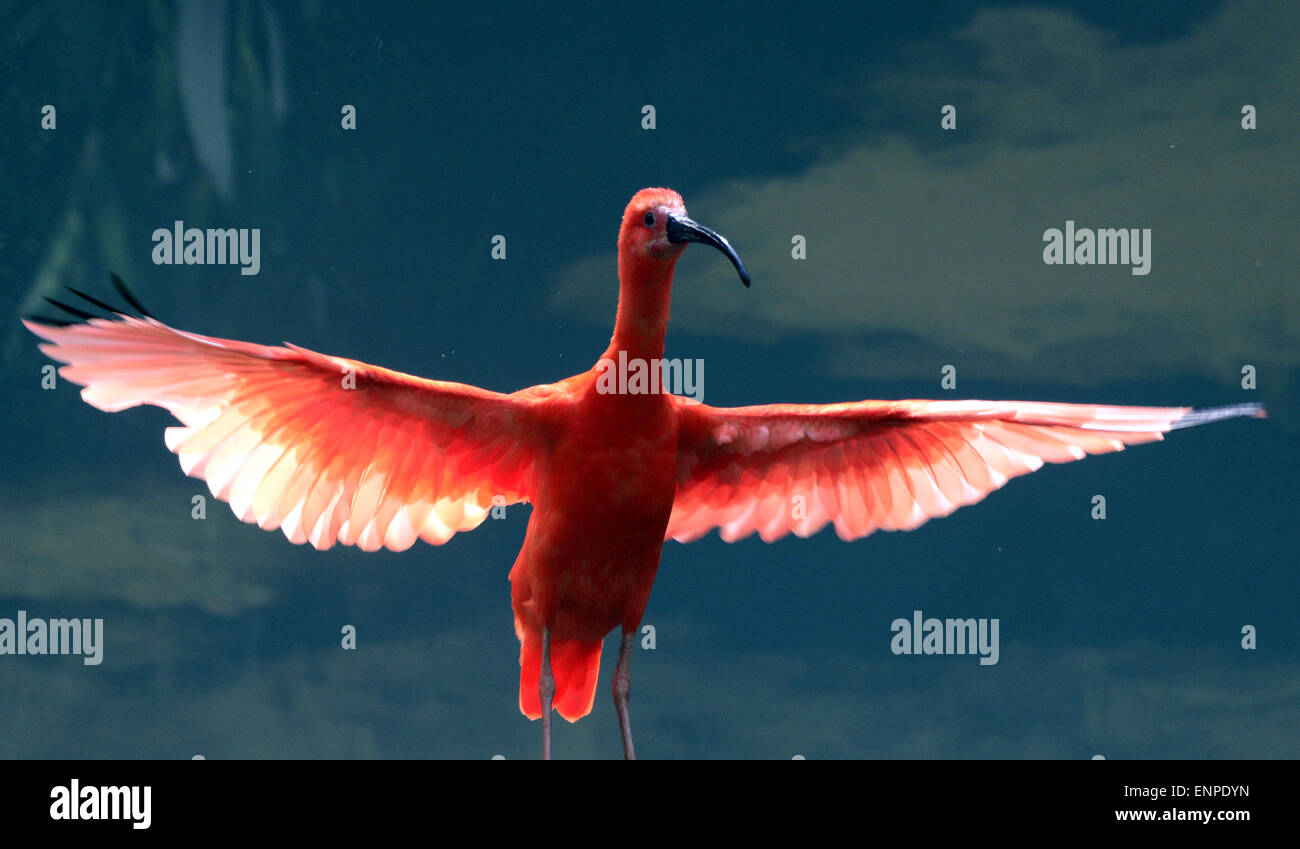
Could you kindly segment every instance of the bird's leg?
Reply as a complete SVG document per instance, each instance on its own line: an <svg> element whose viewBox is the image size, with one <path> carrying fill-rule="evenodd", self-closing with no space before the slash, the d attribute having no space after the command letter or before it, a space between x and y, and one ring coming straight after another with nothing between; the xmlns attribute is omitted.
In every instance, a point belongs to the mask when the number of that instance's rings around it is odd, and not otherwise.
<svg viewBox="0 0 1300 849"><path fill-rule="evenodd" d="M635 630L623 634L619 655L613 679L613 698L618 716L624 751L626 760L636 760L630 725L629 703L630 689L630 658L636 634Z"/></svg>
<svg viewBox="0 0 1300 849"><path fill-rule="evenodd" d="M542 633L542 645L541 668L539 678L539 689L542 711L543 751L543 760L551 760L551 719L553 699L555 691L555 683L550 664L550 633L548 627L544 627Z"/></svg>

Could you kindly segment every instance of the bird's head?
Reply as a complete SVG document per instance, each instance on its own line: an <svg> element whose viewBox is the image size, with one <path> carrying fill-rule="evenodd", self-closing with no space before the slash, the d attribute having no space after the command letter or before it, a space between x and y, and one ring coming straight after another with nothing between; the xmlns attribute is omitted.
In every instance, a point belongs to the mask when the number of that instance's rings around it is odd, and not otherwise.
<svg viewBox="0 0 1300 849"><path fill-rule="evenodd" d="M646 188L636 193L625 209L619 240L620 255L635 258L643 257L652 262L663 262L671 266L681 254L688 242L697 242L713 246L725 254L735 267L743 284L750 287L750 277L742 261L728 240L713 230L688 218L681 196L676 191L664 188Z"/></svg>

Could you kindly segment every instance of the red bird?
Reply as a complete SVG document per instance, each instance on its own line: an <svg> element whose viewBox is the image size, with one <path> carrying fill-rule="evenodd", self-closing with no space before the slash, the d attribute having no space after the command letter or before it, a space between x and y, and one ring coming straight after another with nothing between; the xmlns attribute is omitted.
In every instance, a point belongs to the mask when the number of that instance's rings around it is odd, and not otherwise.
<svg viewBox="0 0 1300 849"><path fill-rule="evenodd" d="M612 363L662 360L675 264L689 241L711 245L727 255L747 287L749 274L727 239L688 218L679 194L656 187L638 192L625 209L618 240L619 302L612 340L595 368L563 380L504 394L456 383L425 379L293 346L275 347L201 336L159 323L118 283L140 318L119 312L77 291L77 295L116 314L107 319L52 301L85 321L74 323L33 317L23 321L89 404L110 413L142 404L162 406L182 422L164 435L186 474L205 479L215 497L228 501L239 518L324 550L337 542L367 550L406 550L419 538L436 545L483 522L493 504L531 502L535 506L510 576L516 633L521 642L519 705L526 717L543 720L543 756L550 758L552 707L571 723L592 711L603 637L617 626L623 635L612 687L626 758L635 757L629 719L629 663L635 636L651 591L665 538L691 542L716 527L727 542L756 532L767 542L792 532L805 538L831 523L845 541L879 530L909 530L970 503L1046 462L1065 462L1162 438L1165 431L1264 411L1254 403L1209 409L1100 406L1057 403L917 400L714 408L660 390L602 378Z"/></svg>

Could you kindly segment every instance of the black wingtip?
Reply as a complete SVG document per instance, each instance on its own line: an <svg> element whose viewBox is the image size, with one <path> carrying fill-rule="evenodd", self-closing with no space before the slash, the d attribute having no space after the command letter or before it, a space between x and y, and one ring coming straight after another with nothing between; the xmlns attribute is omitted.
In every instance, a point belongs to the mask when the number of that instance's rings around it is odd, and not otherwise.
<svg viewBox="0 0 1300 849"><path fill-rule="evenodd" d="M154 317L139 301L126 286L126 285L116 273L110 271L109 275L112 283L119 293L141 316L152 319Z"/></svg>
<svg viewBox="0 0 1300 849"><path fill-rule="evenodd" d="M87 302L112 314L120 314L119 310L92 296L85 293L71 286L65 284L66 289Z"/></svg>
<svg viewBox="0 0 1300 849"><path fill-rule="evenodd" d="M119 293L139 315L148 318L155 318L137 299L118 275L109 271L110 280ZM59 310L82 321L87 321L103 317L51 297L42 296L43 300ZM89 304L107 312L109 317L125 315L125 311L109 304L74 287L65 285L65 289ZM27 321L41 325L61 328L80 323L76 321L31 314L26 314L21 317Z"/></svg>
<svg viewBox="0 0 1300 849"><path fill-rule="evenodd" d="M1244 403L1240 404L1207 408L1193 409L1170 425L1170 430L1184 429L1227 419L1244 417L1267 418L1267 412L1261 403Z"/></svg>
<svg viewBox="0 0 1300 849"><path fill-rule="evenodd" d="M80 309L64 303L52 298L43 296L43 300L55 307L63 311L80 319L88 320L98 317Z"/></svg>
<svg viewBox="0 0 1300 849"><path fill-rule="evenodd" d="M77 322L47 317L33 314L26 314L21 317L25 320L36 324L61 328L69 326Z"/></svg>

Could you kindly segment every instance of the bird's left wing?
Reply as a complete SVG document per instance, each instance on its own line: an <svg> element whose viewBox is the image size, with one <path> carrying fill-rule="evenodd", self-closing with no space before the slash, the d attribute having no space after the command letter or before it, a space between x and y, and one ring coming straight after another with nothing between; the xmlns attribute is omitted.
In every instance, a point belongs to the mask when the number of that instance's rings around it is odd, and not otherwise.
<svg viewBox="0 0 1300 849"><path fill-rule="evenodd" d="M1263 415L1259 405L1249 404L1210 409L1102 406L1057 403L965 401L876 401L823 405L774 405L718 409L679 400L678 486L666 537L686 543L717 527L726 542L757 533L767 542L791 533L807 537L831 522L842 539L857 539L878 530L909 530L979 500L1014 477L1039 469L1044 462L1065 462L1161 438L1169 430L1238 416Z"/></svg>
<svg viewBox="0 0 1300 849"><path fill-rule="evenodd" d="M40 349L63 365L60 376L83 386L82 398L109 413L147 403L165 408L184 424L166 430L166 441L188 475L205 479L215 496L230 503L237 517L270 530L279 527L290 541L327 549L337 542L368 550L409 548L418 537L434 545L481 523L494 503L505 504L531 499L535 483L535 461L547 438L539 403L527 391L505 395L457 383L430 380L293 346L267 346L203 336L175 329L149 317L96 318L77 312L88 320L79 324L25 320L28 329L45 340Z"/></svg>

